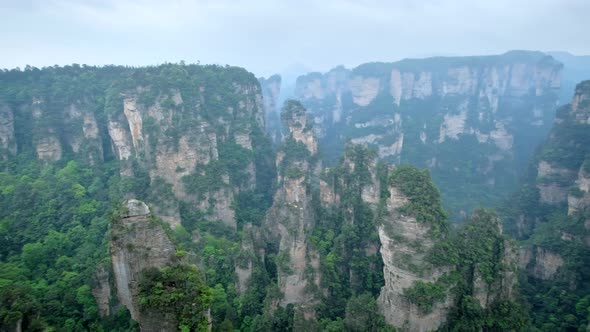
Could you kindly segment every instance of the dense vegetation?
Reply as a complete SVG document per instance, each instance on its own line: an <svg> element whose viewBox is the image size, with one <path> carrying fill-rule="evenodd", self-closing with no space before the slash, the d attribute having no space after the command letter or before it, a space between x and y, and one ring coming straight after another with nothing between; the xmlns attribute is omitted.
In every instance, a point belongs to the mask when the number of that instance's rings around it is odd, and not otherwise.
<svg viewBox="0 0 590 332"><path fill-rule="evenodd" d="M371 252L370 248L378 241L376 226L377 217L368 204L361 199L361 192L363 187L372 183L371 174L369 168L375 157L375 152L359 146L347 146L345 155L339 165L322 176L325 180L340 196L341 202L339 206L330 208L317 207L319 221L310 239L321 255L322 286L328 291L318 311L324 323L333 326L341 319L350 320L349 306L363 299L368 307L376 299L384 282L381 255L377 252ZM364 328L374 325L376 330L380 318L377 314L370 320ZM378 328L384 328L383 324Z"/></svg>
<svg viewBox="0 0 590 332"><path fill-rule="evenodd" d="M442 198L428 171L406 166L391 169L384 164L375 164L376 152L358 145L339 146L344 138L331 131L324 139L339 136L335 143L345 156L331 168L319 173L319 156L312 156L303 143L288 136L279 147L285 158L276 166L271 142L253 117L243 117L234 82L257 85L255 78L245 70L231 67L168 64L149 68L68 66L0 72L0 105L15 110L15 143L18 154L0 150L0 330L53 331L138 331L139 326L113 296L110 315L102 315L92 292L99 282L98 274L112 275L109 253L110 221L120 215L114 208L131 195L160 207L178 206L181 224L173 229L162 223L182 259L160 270L145 270L139 284L139 302L143 311L156 310L175 317L181 331L206 330L211 322L212 331L391 331L376 302L384 283L378 231L391 185L410 200L397 212L414 216L419 223L432 225L434 247L424 255L428 264L449 269L437 282L417 282L403 294L424 315L446 299L454 303L443 331L582 330L590 323L590 254L587 246L589 210L582 210L568 216L566 205L539 204L538 182L571 186L573 178L530 179L501 212L507 230L533 252L539 248L559 254L565 263L552 281L520 274L520 288L482 303L481 291L507 292L505 281L514 271L515 243L502 233L499 218L491 210L476 210L461 228L450 229L447 213L441 207ZM155 103L177 114L165 133L155 118L146 118L143 124L148 143L153 150L164 140L167 147L178 149L180 136L204 121L217 136L218 158L198 167L180 181L197 202L175 200L172 184L151 174L153 159L148 153L117 162L107 133L107 119L121 115L122 94L137 91L139 108L148 108ZM311 200L312 228L306 236L306 243L318 254L320 281L305 290L320 300L312 304L316 319L309 319L294 305L279 306L281 272L289 271L289 258L272 238L261 236L276 187L276 172L287 179L303 179ZM539 158L572 170L590 172L588 127L574 123L565 109L557 115L565 121L553 131L552 137L540 151ZM460 138L453 147L441 143L437 152L443 165L453 159L465 160L459 170L441 168L432 177L443 183L461 178L465 196L497 198L496 193L487 194L475 172L489 151L475 148L475 141ZM82 131L81 120L72 120L66 110L72 103L95 115L101 133L96 142L85 142L77 153L70 143ZM220 189L231 191L237 227L233 228L211 218L211 210L196 208L205 201L213 206L215 199L207 195ZM64 148L61 160L47 163L36 159L36 142L53 134ZM386 117L393 100L380 94L371 107L377 117ZM320 203L320 179L339 197L331 206ZM376 183L380 186L379 202L370 204L363 199L363 189ZM420 144L408 144L401 159L412 160L427 152ZM417 106L411 117L402 110L407 122L430 116L428 103ZM252 270L246 289L237 289L236 268ZM298 102L288 102L282 120L304 111ZM248 132L252 150L234 142L235 136ZM382 63L357 68L359 73L380 72ZM250 184L249 164L256 165L255 184ZM353 121L370 121L366 113L357 112ZM170 96L178 90L184 101L182 107ZM36 100L44 100L40 116L33 107ZM584 191L572 187L568 193L584 198ZM467 157L454 149L458 146L473 153ZM520 219L533 222L520 228L515 225ZM311 278L316 271L305 270L306 278ZM505 176L515 176L513 170L506 170ZM351 96L346 96L342 103L351 103ZM131 168L133 176L121 175Z"/></svg>
<svg viewBox="0 0 590 332"><path fill-rule="evenodd" d="M100 318L96 301L91 291L93 286L97 266L107 261L107 239L111 203L121 198L120 178L114 164L106 164L100 167L90 167L71 161L66 164L44 165L34 160L18 161L0 174L1 199L0 240L1 255L0 270L0 330L12 330L20 320L23 330L42 331L50 328L60 331L123 331L135 328L126 309L107 318Z"/></svg>
<svg viewBox="0 0 590 332"><path fill-rule="evenodd" d="M587 225L590 214L587 206L575 211L568 211L568 201L553 204L542 201L540 190L541 186L555 186L571 196L582 200L586 194L575 180L579 176L588 176L588 160L590 137L590 126L577 120L577 114L573 112L571 106L567 105L557 110L557 121L545 143L539 149L530 171L521 188L506 203L501 210L506 223L506 229L515 237L521 240L522 245L534 256L521 274L521 288L531 314L533 325L541 331L577 331L586 329L590 321L590 253L588 242L590 231ZM535 262L540 252L549 253L563 260L563 264L550 278L539 274L537 264L549 264L545 262ZM536 168L541 161L548 163L560 172L540 177ZM590 80L577 85L577 94L586 96L590 94ZM588 104L579 107L582 118L588 113Z"/></svg>
<svg viewBox="0 0 590 332"><path fill-rule="evenodd" d="M400 166L393 170L390 176L390 184L399 190L410 200L406 205L399 209L401 213L413 215L419 222L431 224L435 228L435 232L446 234L448 227L447 214L442 208L440 194L436 186L432 182L428 170L420 170L414 167L408 166Z"/></svg>
<svg viewBox="0 0 590 332"><path fill-rule="evenodd" d="M437 304L448 301L454 304L445 325L441 330L450 331L512 330L523 330L531 327L528 316L517 295L507 295L505 287L511 288L509 276L516 271L516 261L513 252L515 244L510 242L502 233L501 222L493 211L478 208L462 227L451 230L436 187L433 183L428 172L409 166L402 166L393 170L389 178L390 184L410 200L397 210L401 213L414 216L418 222L428 224L433 231L430 236L434 241L434 246L425 253L425 260L434 266L445 267L449 270L434 282L416 281L412 287L404 290L404 297L424 314L430 313Z"/></svg>
<svg viewBox="0 0 590 332"><path fill-rule="evenodd" d="M139 302L142 310L156 310L160 313L167 313L173 315L178 323L181 331L208 331L209 323L207 317L207 312L212 302L212 294L211 289L207 287L197 267L185 264L180 264L166 267L160 270L154 269L146 270L143 274L139 284Z"/></svg>
<svg viewBox="0 0 590 332"><path fill-rule="evenodd" d="M453 84L465 79L464 89L477 80L488 80L487 75L498 68L524 65L554 72L559 71L561 64L542 52L512 51L501 55L490 56L438 57L423 59L406 59L392 63L376 62L366 63L349 70L339 67L321 75L317 73L302 76L299 81L300 90L298 94L317 121L321 122L320 146L324 152L326 161L335 165L347 141L360 142L379 149L380 156L385 160L396 165L409 164L430 170L434 181L441 191L445 207L450 213L451 220L461 222L476 208L481 206L495 208L517 187L519 178L523 175L537 145L541 143L551 127L557 94L549 88L539 94L525 93L517 96L501 89L487 92L483 81L470 92L443 93L442 82ZM355 88L376 94L366 106L355 103L360 95L352 95ZM401 90L393 92L392 73L396 69L401 73ZM455 70L464 70L469 77L458 79ZM432 81L433 92L431 96L428 83L424 84L419 80ZM401 92L401 101L393 100ZM375 82L357 81L361 78ZM417 93L427 96L408 96ZM504 74L499 74L499 79L503 80Z"/></svg>
<svg viewBox="0 0 590 332"><path fill-rule="evenodd" d="M172 189L162 178L150 178L150 156L141 155L127 162L116 162L107 128L108 119L122 114L122 93L138 93L138 107L146 108L157 102L163 110L172 109L178 114L172 121L173 126L163 133L154 117L144 118L144 131L152 150L159 142L177 148L179 135L196 127L196 121L207 121L220 137L228 137L218 147L219 159L204 169L201 177L187 178L189 191L200 192L224 185L219 174L228 174L230 186L244 188L236 195L233 207L239 224L259 223L271 201L274 177L274 158L271 144L253 119L229 112L240 108L236 83L256 88L258 84L254 76L241 68L213 66L187 65L181 63L142 68L73 66L4 71L0 72L0 107L7 107L14 112L15 145L19 153L13 158L8 151L0 150L0 266L0 330L12 330L19 324L25 330L87 331L125 331L138 329L126 309L115 305L110 316L101 317L92 291L96 284L97 269L105 269L109 274L108 236L111 210L129 196L164 206L174 204ZM214 327L232 330L231 325L239 326L245 315L237 314L237 308L256 306L255 299L237 300L233 278L234 259L238 256L239 234L208 217L208 212L180 201L181 226L169 232L180 248L180 252L188 252L188 260L201 266L203 281L213 292L203 301L203 308L211 306ZM71 142L82 135L82 120L73 120L67 109L73 104L83 113L91 113L96 119L99 131L98 144L92 144L92 159L83 148L77 152L71 150ZM49 163L36 160L36 144L48 135L56 137L63 150L61 161ZM231 141L249 127L253 151L249 151ZM251 162L256 166L256 185L253 189L245 183L245 166ZM175 277L173 271L164 270L152 275L152 280ZM162 299L146 296L146 306L162 306ZM177 90L184 102L180 106L170 98ZM121 169L133 169L133 177L121 176ZM178 321L193 328L195 322L185 322L181 314ZM225 132L224 121L231 121L231 131ZM190 239L198 232L201 241L195 242ZM238 92L251 96L256 90ZM42 112L34 110L37 103Z"/></svg>

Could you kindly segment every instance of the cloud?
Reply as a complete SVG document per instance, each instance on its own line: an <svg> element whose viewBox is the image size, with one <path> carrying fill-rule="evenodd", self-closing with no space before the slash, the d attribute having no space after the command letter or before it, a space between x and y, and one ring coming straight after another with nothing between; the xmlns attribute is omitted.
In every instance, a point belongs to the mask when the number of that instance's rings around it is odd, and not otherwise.
<svg viewBox="0 0 590 332"><path fill-rule="evenodd" d="M112 63L142 65L181 60L240 65L259 74L267 75L297 63L324 70L339 64L352 65L374 60L391 61L406 57L415 57L437 54L479 54L500 53L510 49L562 50L590 54L590 36L587 32L586 13L590 12L590 2L585 0L498 0L494 1L462 0L387 1L383 0L259 0L255 1L233 0L38 0L23 1L0 0L0 29L5 32L0 36L4 51L0 53L0 67L23 66L28 63L37 66L72 63L108 64Z"/></svg>

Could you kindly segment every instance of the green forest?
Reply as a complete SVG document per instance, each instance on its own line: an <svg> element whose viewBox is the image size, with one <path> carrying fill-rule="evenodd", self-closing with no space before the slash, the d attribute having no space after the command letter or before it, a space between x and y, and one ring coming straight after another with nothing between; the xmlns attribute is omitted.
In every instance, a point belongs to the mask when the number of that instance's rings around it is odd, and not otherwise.
<svg viewBox="0 0 590 332"><path fill-rule="evenodd" d="M401 157L410 164L394 166L370 147L339 142L338 150L310 152L307 140L293 134L312 135L311 119L307 128L288 128L290 119L307 116L302 103L289 99L283 108L283 141L274 146L264 127L261 88L254 75L238 67L178 63L141 68L116 66L94 67L81 65L0 71L0 112L9 115L0 125L0 331L138 331L144 327L118 299L112 259L112 240L121 230L112 228L122 218L125 201L134 197L150 206L152 227L161 228L176 249L168 267L143 269L134 298L141 313L157 312L174 319L178 331L403 331L411 325L392 326L383 310L386 283L384 250L407 246L417 253L416 257L394 256L404 263L394 267L416 279L399 294L400 308L422 318L434 312L444 312L439 331L585 331L590 321L590 252L588 248L590 211L584 206L568 212L568 196L583 201L588 193L578 187L577 177L590 173L590 125L579 122L570 105L557 110L558 123L535 153L518 190L498 203L496 210L477 208L458 226L443 207L444 195L432 181L452 182L457 170L437 170L432 175L422 162L413 162L428 151L411 144ZM460 181L471 182L486 151L476 151L475 142L463 138L452 145L441 143L437 152L449 159L464 159L466 170ZM289 264L303 264L304 293L309 302L282 303L294 267ZM542 189L550 185L565 190L566 199L554 204L543 199ZM540 160L565 170L543 178L537 175ZM293 247L305 246L304 257L298 261L280 240L294 238ZM105 279L111 288L106 306L97 302L97 290ZM376 63L356 68L360 74L379 73L386 64ZM414 222L416 234L401 234L397 221ZM542 259L560 256L555 271L548 273ZM415 117L428 117L429 105L417 103ZM461 188L467 197L473 190L485 191L474 182ZM392 99L382 95L372 106L379 110ZM499 177L516 177L520 171L498 170ZM129 157L121 158L120 142L127 142ZM173 170L163 167L170 155L177 159ZM578 86L578 94L590 93L588 81ZM384 233L392 240L392 248L382 248ZM276 199L294 196L298 206ZM178 160L194 166L190 170L178 166ZM497 193L490 193L489 200L501 201ZM94 122L98 135L88 135ZM191 152L178 156L186 144ZM140 126L130 120L141 117ZM528 252L527 264L520 263Z"/></svg>

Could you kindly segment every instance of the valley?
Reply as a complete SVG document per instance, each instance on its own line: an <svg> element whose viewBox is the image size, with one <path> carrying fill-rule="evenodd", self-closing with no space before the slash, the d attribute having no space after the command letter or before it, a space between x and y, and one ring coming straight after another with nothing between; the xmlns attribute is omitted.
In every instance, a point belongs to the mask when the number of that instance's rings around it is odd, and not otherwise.
<svg viewBox="0 0 590 332"><path fill-rule="evenodd" d="M282 77L259 78L241 67L177 63L143 67L73 65L0 71L0 331L534 331L583 331L590 328L590 160L590 80L570 84L582 74L569 67L578 60L534 51L512 51L501 55L415 59L365 63L349 70L341 65L325 73L306 73L298 77L292 98L281 102Z"/></svg>

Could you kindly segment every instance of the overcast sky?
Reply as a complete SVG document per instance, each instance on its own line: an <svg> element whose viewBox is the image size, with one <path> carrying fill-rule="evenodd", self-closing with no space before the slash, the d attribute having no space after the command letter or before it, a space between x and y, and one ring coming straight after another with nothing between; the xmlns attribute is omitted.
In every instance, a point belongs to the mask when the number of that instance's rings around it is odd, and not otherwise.
<svg viewBox="0 0 590 332"><path fill-rule="evenodd" d="M421 57L437 55L497 54L513 49L562 50L577 54L590 54L590 0L439 0L316 0L13 0L0 0L0 68L11 68L28 64L38 67L57 64L112 64L141 65L180 61L239 65L259 75L267 75L284 70L297 64L316 70L325 70L340 64L351 66L370 61L392 61L407 57Z"/></svg>

